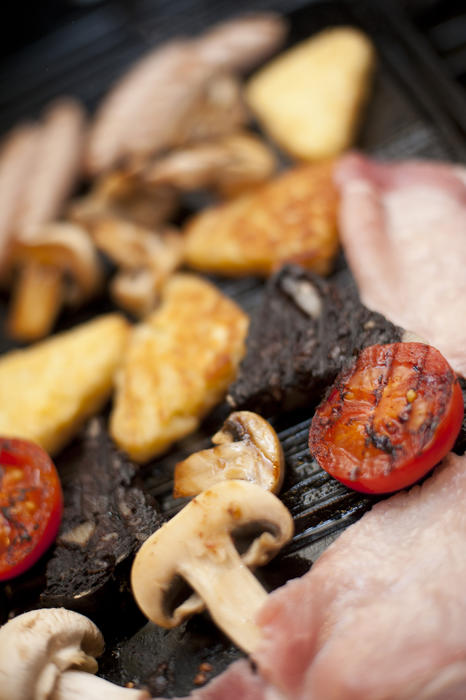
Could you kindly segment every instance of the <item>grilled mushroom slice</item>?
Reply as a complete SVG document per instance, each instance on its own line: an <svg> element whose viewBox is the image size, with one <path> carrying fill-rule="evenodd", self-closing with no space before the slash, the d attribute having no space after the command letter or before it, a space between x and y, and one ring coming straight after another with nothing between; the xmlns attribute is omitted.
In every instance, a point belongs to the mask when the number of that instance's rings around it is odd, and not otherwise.
<svg viewBox="0 0 466 700"><path fill-rule="evenodd" d="M243 130L217 139L196 143L174 151L162 157L146 167L141 175L145 181L154 185L171 185L182 190L191 190L203 188L215 189L228 196L238 194L264 182L273 175L277 166L277 160L271 149L258 137Z"/></svg>
<svg viewBox="0 0 466 700"><path fill-rule="evenodd" d="M277 497L257 485L238 480L223 481L199 495L146 541L136 556L132 570L132 587L137 603L148 618L165 628L175 627L187 617L207 607L216 624L242 649L250 653L257 647L261 633L255 622L256 614L267 598L267 593L249 569L266 564L292 537L293 523L290 513ZM235 546L235 537L237 542L248 539L251 543L242 556ZM180 603L183 584L187 584L195 591Z"/></svg>
<svg viewBox="0 0 466 700"><path fill-rule="evenodd" d="M11 256L11 266L19 266L19 277L14 291L7 322L10 334L18 340L29 341L43 337L50 331L64 301L76 306L90 297L98 288L101 278L101 270L96 250L85 230L73 224L62 222L57 222L42 226L35 231L33 235L18 239L14 244Z"/></svg>
<svg viewBox="0 0 466 700"><path fill-rule="evenodd" d="M157 230L151 230L134 223L115 216L105 216L96 221L92 229L93 240L98 248L111 258L113 262L119 266L119 270L113 279L110 286L111 295L119 306L141 318L154 308L164 283L182 262L184 246L183 237L172 227L164 227Z"/></svg>
<svg viewBox="0 0 466 700"><path fill-rule="evenodd" d="M282 447L274 428L258 414L248 411L233 412L227 419L220 430L212 438L215 447L197 452L176 465L174 480L174 497L191 497L221 481L229 479L243 479L254 483L274 493L278 493L282 484L284 475L284 459Z"/></svg>
<svg viewBox="0 0 466 700"><path fill-rule="evenodd" d="M78 698L89 700L100 700L104 697L110 700L143 700L150 697L147 692L119 687L93 675L97 670L96 658L102 654L104 647L104 640L98 628L87 617L62 608L50 608L30 611L11 620L0 629L0 661L1 697L11 700L74 700Z"/></svg>

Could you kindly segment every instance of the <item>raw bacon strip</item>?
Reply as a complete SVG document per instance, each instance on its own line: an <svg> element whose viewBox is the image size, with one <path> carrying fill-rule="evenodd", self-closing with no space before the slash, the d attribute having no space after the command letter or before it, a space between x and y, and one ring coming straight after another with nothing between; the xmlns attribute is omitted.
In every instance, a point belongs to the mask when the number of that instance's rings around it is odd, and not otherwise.
<svg viewBox="0 0 466 700"><path fill-rule="evenodd" d="M233 664L224 672L214 679L204 687L192 692L189 696L189 700L284 700L283 696L265 682L260 675L253 673L250 665L246 660L242 659Z"/></svg>
<svg viewBox="0 0 466 700"><path fill-rule="evenodd" d="M384 315L392 322L413 331L439 349L458 373L466 376L466 243L466 170L457 166L431 162L409 161L396 164L379 164L360 155L353 154L342 158L335 171L336 180L341 190L340 229L344 249L365 305Z"/></svg>
<svg viewBox="0 0 466 700"><path fill-rule="evenodd" d="M457 700L466 697L466 599L464 595L466 576L465 542L466 458L450 454L430 479L423 484L375 505L359 522L347 529L321 557L307 575L288 584L270 597L259 617L266 640L256 656L263 676L289 698L296 700Z"/></svg>

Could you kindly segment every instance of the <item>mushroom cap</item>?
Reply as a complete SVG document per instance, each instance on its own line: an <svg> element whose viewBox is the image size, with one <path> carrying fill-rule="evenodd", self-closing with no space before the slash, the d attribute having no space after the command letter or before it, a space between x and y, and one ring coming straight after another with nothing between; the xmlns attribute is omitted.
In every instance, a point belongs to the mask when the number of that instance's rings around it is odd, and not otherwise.
<svg viewBox="0 0 466 700"><path fill-rule="evenodd" d="M277 497L255 484L240 480L227 480L219 483L195 498L144 543L135 558L131 576L133 593L140 608L149 619L164 627L175 627L186 617L205 608L201 598L195 593L176 607L176 584L182 579L181 570L187 570L189 566L201 568L204 561L216 561L220 567L226 551L234 537L250 537L259 532L241 556L242 564L250 568L266 564L293 535L293 522L290 513Z"/></svg>
<svg viewBox="0 0 466 700"><path fill-rule="evenodd" d="M174 497L191 497L221 481L228 479L243 479L254 483L274 493L278 493L283 482L284 474L284 455L278 436L270 423L256 413L248 411L239 411L231 413L219 431L213 436L212 441L216 446L193 454L175 466Z"/></svg>
<svg viewBox="0 0 466 700"><path fill-rule="evenodd" d="M47 700L51 695L58 677L65 670L71 668L95 673L97 669L96 657L101 655L104 649L104 640L98 628L87 618L75 612L60 608L49 608L30 611L14 618L0 628L0 700Z"/></svg>
<svg viewBox="0 0 466 700"><path fill-rule="evenodd" d="M96 249L86 231L79 226L68 222L55 222L38 227L33 233L25 237L18 237L12 254L14 261L26 263L31 261L59 268L70 275L73 285L73 302L79 302L93 294L100 283L101 277L101 269Z"/></svg>
<svg viewBox="0 0 466 700"><path fill-rule="evenodd" d="M110 285L111 296L120 307L133 314L141 318L148 314L157 304L160 282L155 271L151 268L144 268L136 269L138 268L120 270L113 278Z"/></svg>

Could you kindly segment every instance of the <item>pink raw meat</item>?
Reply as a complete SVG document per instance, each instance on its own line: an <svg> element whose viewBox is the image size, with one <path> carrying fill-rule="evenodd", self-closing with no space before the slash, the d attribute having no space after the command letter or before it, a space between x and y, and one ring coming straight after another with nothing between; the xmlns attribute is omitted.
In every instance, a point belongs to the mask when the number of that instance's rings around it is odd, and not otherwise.
<svg viewBox="0 0 466 700"><path fill-rule="evenodd" d="M204 687L192 692L189 697L189 700L286 700L270 686L257 674L253 672L250 665L246 660L243 659L234 663L224 672L214 679Z"/></svg>
<svg viewBox="0 0 466 700"><path fill-rule="evenodd" d="M266 637L256 656L262 675L288 698L295 700L465 700L466 693L466 457L450 454L424 484L380 502L358 522L346 530L320 558L308 574L291 582L270 597L259 617Z"/></svg>
<svg viewBox="0 0 466 700"><path fill-rule="evenodd" d="M341 191L340 232L348 262L357 282L363 302L370 308L381 313L394 323L414 332L439 349L458 373L466 377L466 169L458 166L432 162L410 161L388 164L377 163L361 155L351 154L342 158L336 168L335 177Z"/></svg>

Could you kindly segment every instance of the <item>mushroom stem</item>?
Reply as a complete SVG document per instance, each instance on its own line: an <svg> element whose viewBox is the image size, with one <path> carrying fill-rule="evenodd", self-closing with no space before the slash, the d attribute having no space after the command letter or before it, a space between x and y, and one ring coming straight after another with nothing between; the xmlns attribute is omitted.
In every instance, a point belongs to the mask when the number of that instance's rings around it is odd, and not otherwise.
<svg viewBox="0 0 466 700"><path fill-rule="evenodd" d="M103 697L107 700L148 700L151 696L144 690L121 687L92 674L76 670L68 670L61 674L56 684L53 692L50 696L50 700L90 700L102 700Z"/></svg>
<svg viewBox="0 0 466 700"><path fill-rule="evenodd" d="M61 308L62 302L62 294L63 274L61 270L51 265L44 265L34 262L28 262L19 273L19 279L13 297L7 322L9 333L16 339L23 341L32 341L47 335L50 331Z"/></svg>
<svg viewBox="0 0 466 700"><path fill-rule="evenodd" d="M192 560L182 564L179 569L179 573L201 597L215 622L237 645L249 654L255 650L261 639L261 632L255 621L258 612L265 602L267 593L249 569L243 562L232 541L222 541L215 556L214 550L211 557L203 557L199 561L194 551Z"/></svg>

